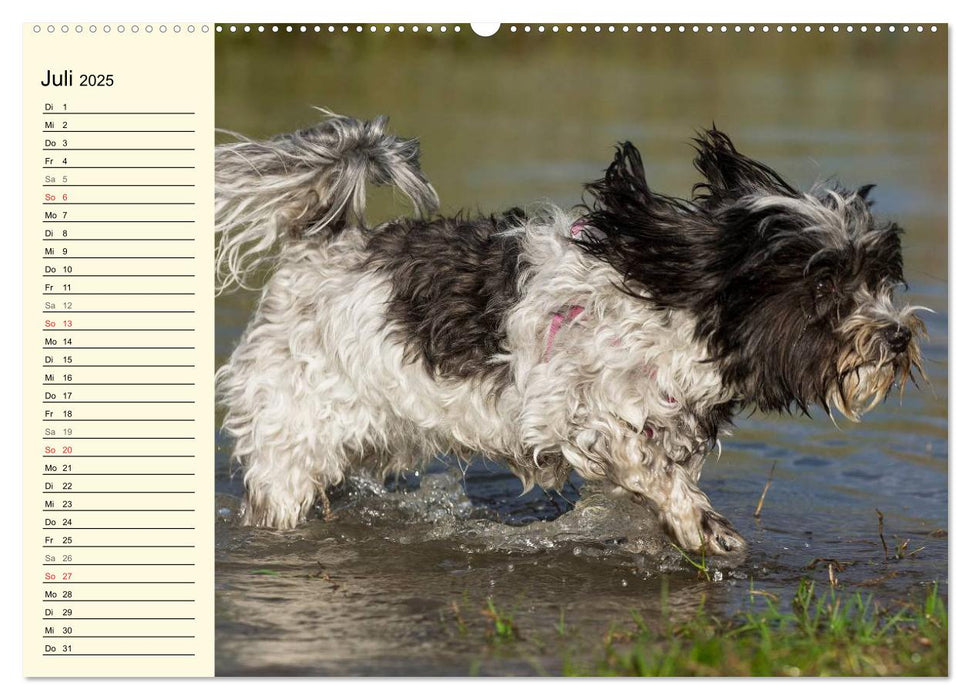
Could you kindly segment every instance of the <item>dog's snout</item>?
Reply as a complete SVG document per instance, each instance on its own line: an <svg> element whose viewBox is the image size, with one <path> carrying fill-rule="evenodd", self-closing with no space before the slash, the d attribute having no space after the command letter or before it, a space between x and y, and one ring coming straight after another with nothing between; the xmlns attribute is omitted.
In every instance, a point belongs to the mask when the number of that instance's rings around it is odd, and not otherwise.
<svg viewBox="0 0 971 700"><path fill-rule="evenodd" d="M905 351L909 346L912 336L911 330L904 326L898 325L884 330L884 339L887 346L893 353L900 353Z"/></svg>

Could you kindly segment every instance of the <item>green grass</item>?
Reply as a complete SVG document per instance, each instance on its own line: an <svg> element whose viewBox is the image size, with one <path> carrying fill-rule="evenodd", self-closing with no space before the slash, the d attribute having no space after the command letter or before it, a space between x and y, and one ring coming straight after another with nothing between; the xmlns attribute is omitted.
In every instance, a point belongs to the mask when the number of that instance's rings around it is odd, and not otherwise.
<svg viewBox="0 0 971 700"><path fill-rule="evenodd" d="M602 651L589 664L564 663L563 673L570 675L681 676L851 676L946 675L948 671L947 650L948 621L946 605L934 586L922 601L901 604L894 609L886 609L860 594L845 594L832 587L818 592L814 583L804 579L793 596L791 610L783 611L771 597L757 598L753 593L748 609L726 620L707 613L702 606L691 620L654 631L636 616L631 630L612 629L604 638Z"/></svg>

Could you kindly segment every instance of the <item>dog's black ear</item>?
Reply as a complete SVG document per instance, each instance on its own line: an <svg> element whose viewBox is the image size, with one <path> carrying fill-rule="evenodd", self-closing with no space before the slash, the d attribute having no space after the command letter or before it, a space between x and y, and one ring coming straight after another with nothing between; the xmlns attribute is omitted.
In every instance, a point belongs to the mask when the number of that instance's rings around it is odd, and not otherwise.
<svg viewBox="0 0 971 700"><path fill-rule="evenodd" d="M694 140L697 153L693 164L706 180L695 185L693 189L693 198L715 206L751 194L779 194L789 196L797 195L796 190L777 173L767 166L739 153L727 135L713 127L700 133Z"/></svg>
<svg viewBox="0 0 971 700"><path fill-rule="evenodd" d="M651 193L647 185L643 163L639 150L628 141L617 146L613 160L606 170L603 178L596 183L590 184L590 188L607 208L644 208L651 198Z"/></svg>

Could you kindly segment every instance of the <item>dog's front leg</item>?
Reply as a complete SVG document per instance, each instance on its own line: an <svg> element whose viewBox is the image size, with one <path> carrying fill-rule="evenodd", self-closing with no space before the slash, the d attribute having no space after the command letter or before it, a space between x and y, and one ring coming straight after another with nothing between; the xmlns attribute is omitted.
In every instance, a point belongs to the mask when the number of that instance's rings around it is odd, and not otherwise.
<svg viewBox="0 0 971 700"><path fill-rule="evenodd" d="M708 498L695 482L700 471L697 462L703 457L694 454L684 466L667 455L657 442L642 434L633 433L626 425L600 425L599 427L579 432L574 445L564 450L565 456L585 478L606 478L627 491L649 500L655 505L662 524L668 534L684 549L709 555L739 554L745 550L745 541L728 520L716 512Z"/></svg>
<svg viewBox="0 0 971 700"><path fill-rule="evenodd" d="M685 469L678 465L671 463L665 466L666 478L661 480L660 487L651 498L657 505L662 523L669 535L683 547L691 551L714 555L738 554L745 550L745 541L728 520L715 511L706 495L696 484Z"/></svg>

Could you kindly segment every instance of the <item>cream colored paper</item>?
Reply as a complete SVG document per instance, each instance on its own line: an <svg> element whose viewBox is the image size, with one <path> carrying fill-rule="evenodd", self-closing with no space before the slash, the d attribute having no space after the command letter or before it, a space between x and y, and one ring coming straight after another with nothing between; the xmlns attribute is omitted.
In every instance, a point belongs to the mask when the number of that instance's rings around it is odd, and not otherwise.
<svg viewBox="0 0 971 700"><path fill-rule="evenodd" d="M25 24L23 37L24 345L24 482L23 639L25 676L204 676L213 674L213 434L212 153L214 110L212 26L198 25L45 24Z"/></svg>

